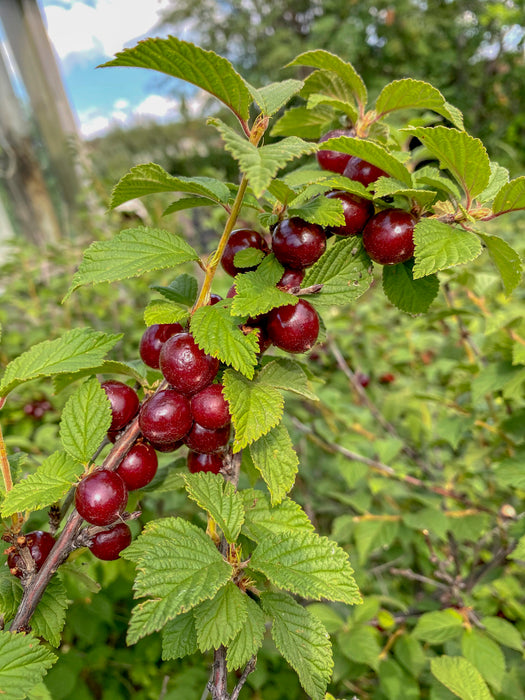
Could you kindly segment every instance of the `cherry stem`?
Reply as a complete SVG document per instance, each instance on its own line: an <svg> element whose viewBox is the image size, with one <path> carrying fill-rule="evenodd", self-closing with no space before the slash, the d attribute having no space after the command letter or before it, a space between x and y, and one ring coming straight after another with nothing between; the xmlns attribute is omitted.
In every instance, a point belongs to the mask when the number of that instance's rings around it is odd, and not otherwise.
<svg viewBox="0 0 525 700"><path fill-rule="evenodd" d="M13 482L4 439L0 423L0 467L3 479L5 492L7 494L13 487ZM20 513L16 513L11 516L13 528L17 531L19 531L22 520Z"/></svg>

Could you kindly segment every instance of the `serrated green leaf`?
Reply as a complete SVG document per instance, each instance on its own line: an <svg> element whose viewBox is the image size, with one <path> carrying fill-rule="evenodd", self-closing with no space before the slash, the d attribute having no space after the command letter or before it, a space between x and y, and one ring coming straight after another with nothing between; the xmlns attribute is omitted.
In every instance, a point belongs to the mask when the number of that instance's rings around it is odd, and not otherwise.
<svg viewBox="0 0 525 700"><path fill-rule="evenodd" d="M287 67L300 65L309 66L323 70L327 70L337 74L351 90L357 101L364 109L367 101L367 92L366 87L361 77L350 63L344 61L336 55L324 50L318 49L305 52L296 57Z"/></svg>
<svg viewBox="0 0 525 700"><path fill-rule="evenodd" d="M212 206L216 204L216 202L212 200L199 196L182 197L171 204L162 212L162 216L164 217L177 212L189 209L206 206Z"/></svg>
<svg viewBox="0 0 525 700"><path fill-rule="evenodd" d="M310 110L302 106L288 109L284 114L273 126L271 133L272 137L279 136L299 136L306 139L313 139L317 141L328 128L333 119L333 113L331 109L321 108Z"/></svg>
<svg viewBox="0 0 525 700"><path fill-rule="evenodd" d="M257 377L250 382L240 374L232 370L226 370L223 376L224 394L229 406L235 431L233 450L237 452L267 433L280 422L283 414L284 400L279 390L259 383Z"/></svg>
<svg viewBox="0 0 525 700"><path fill-rule="evenodd" d="M341 226L345 224L342 201L335 199L329 199L319 196L300 206L294 206L289 208L287 213L289 217L298 217L310 223L325 227Z"/></svg>
<svg viewBox="0 0 525 700"><path fill-rule="evenodd" d="M265 256L264 252L255 248L247 248L238 251L234 257L234 265L239 268L253 267L259 264Z"/></svg>
<svg viewBox="0 0 525 700"><path fill-rule="evenodd" d="M151 38L140 42L134 47L117 53L115 58L104 64L104 67L115 66L127 66L152 69L189 82L210 93L221 101L243 120L248 119L252 97L243 79L235 70L229 61L215 53L171 36L163 39Z"/></svg>
<svg viewBox="0 0 525 700"><path fill-rule="evenodd" d="M283 390L289 391L314 401L319 400L315 393L310 390L308 378L300 363L288 358L275 358L263 367L259 375L259 381L264 384Z"/></svg>
<svg viewBox="0 0 525 700"><path fill-rule="evenodd" d="M82 384L68 400L63 411L60 424L60 438L63 448L69 455L83 464L87 464L106 436L111 424L112 418L111 405L104 389L96 378L91 378Z"/></svg>
<svg viewBox="0 0 525 700"><path fill-rule="evenodd" d="M208 473L185 474L186 489L189 497L201 508L207 512L220 528L229 543L235 543L244 520L244 510L241 496L235 490L233 484L225 481L222 476Z"/></svg>
<svg viewBox="0 0 525 700"><path fill-rule="evenodd" d="M439 291L439 281L436 275L430 275L417 280L413 278L412 263L385 265L383 269L382 281L384 294L394 306L407 313L414 314L426 313Z"/></svg>
<svg viewBox="0 0 525 700"><path fill-rule="evenodd" d="M340 190L352 193L363 198L371 200L373 196L362 184L341 175L322 170L301 169L299 169L283 175L282 181L292 188L304 188L294 203L298 204L321 192L326 192L330 190Z"/></svg>
<svg viewBox="0 0 525 700"><path fill-rule="evenodd" d="M44 341L36 345L8 364L3 376L0 386L0 397L5 396L17 386L27 381L41 377L73 372L98 366L102 361L107 353L122 336L102 333L88 328L71 330L53 341Z"/></svg>
<svg viewBox="0 0 525 700"><path fill-rule="evenodd" d="M483 192L488 185L491 175L490 162L485 148L480 140L473 137L465 132L440 126L434 127L413 127L407 130L411 135L416 136L431 153L437 157L442 168L448 169L452 175L458 182L467 196L471 200Z"/></svg>
<svg viewBox="0 0 525 700"><path fill-rule="evenodd" d="M463 129L462 118L458 121L456 112L451 111L444 97L437 89L427 82L408 78L394 81L384 87L377 99L375 109L380 117L396 110L414 108L431 110L450 120L459 129Z"/></svg>
<svg viewBox="0 0 525 700"><path fill-rule="evenodd" d="M522 277L523 266L518 253L504 240L496 236L478 232L478 234L486 247L489 254L501 277L506 295L509 296L516 287L520 284Z"/></svg>
<svg viewBox="0 0 525 700"><path fill-rule="evenodd" d="M0 616L2 616L6 624L12 620L16 613L23 593L21 584L18 578L14 577L6 566L0 566Z"/></svg>
<svg viewBox="0 0 525 700"><path fill-rule="evenodd" d="M477 670L467 659L460 657L441 656L431 659L430 665L431 671L435 678L453 693L463 700L491 700L492 696L485 682L480 674Z"/></svg>
<svg viewBox="0 0 525 700"><path fill-rule="evenodd" d="M455 181L445 175L443 171L431 166L426 166L413 172L413 178L418 185L422 185L429 186L444 194L449 199L459 202L462 196L461 190Z"/></svg>
<svg viewBox="0 0 525 700"><path fill-rule="evenodd" d="M515 650L523 652L523 640L521 634L515 626L507 620L499 617L484 617L482 621L487 633L494 639L501 644Z"/></svg>
<svg viewBox="0 0 525 700"><path fill-rule="evenodd" d="M67 373L56 375L53 379L54 392L57 394L72 383L87 376L102 374L116 374L130 377L142 385L145 384L145 375L140 371L141 367L135 366L134 362L122 362L110 360L106 360L98 366L72 373Z"/></svg>
<svg viewBox="0 0 525 700"><path fill-rule="evenodd" d="M251 489L240 492L244 502L245 516L245 521L242 527L243 534L257 542L261 541L271 534L279 535L283 538L287 537L290 531L313 531L313 525L306 514L299 505L289 498L285 498L279 505L271 506L267 496L262 492Z"/></svg>
<svg viewBox="0 0 525 700"><path fill-rule="evenodd" d="M342 100L338 100L323 94L312 94L308 97L307 106L308 109L314 109L320 105L332 107L332 108L341 112L345 113L348 118L351 122L355 122L358 118L359 114L358 111L353 103Z"/></svg>
<svg viewBox="0 0 525 700"><path fill-rule="evenodd" d="M309 143L295 136L286 137L280 142L258 147L250 143L246 138L241 136L221 121L217 119L208 119L209 123L217 127L221 134L226 148L238 162L241 171L245 174L256 197L260 197L267 188L278 171L290 161L303 155L315 152L317 148L316 144Z"/></svg>
<svg viewBox="0 0 525 700"><path fill-rule="evenodd" d="M236 669L243 668L257 651L261 647L265 632L265 619L262 611L258 604L245 595L245 601L247 609L247 616L245 621L237 635L229 642L226 657L228 671Z"/></svg>
<svg viewBox="0 0 525 700"><path fill-rule="evenodd" d="M128 643L132 644L142 637L160 629L176 616L193 608L204 600L211 598L231 578L232 568L223 558L210 539L202 530L180 518L165 518L149 523L138 538L122 553L123 557L136 563L138 571L134 585L136 598L149 597L146 601L136 606L133 610L128 632Z"/></svg>
<svg viewBox="0 0 525 700"><path fill-rule="evenodd" d="M473 233L453 227L434 219L421 219L414 228L415 262L413 270L414 279L418 279L453 266L472 261L482 253L482 246L478 236Z"/></svg>
<svg viewBox="0 0 525 700"><path fill-rule="evenodd" d="M414 186L411 174L401 162L387 151L384 147L371 141L345 136L338 136L340 137L331 138L323 142L322 149L332 150L358 157L379 168L392 177L410 187Z"/></svg>
<svg viewBox="0 0 525 700"><path fill-rule="evenodd" d="M504 185L508 183L509 179L509 170L498 164L499 163L490 162L491 174L487 188L477 197L477 201L481 204L492 201Z"/></svg>
<svg viewBox="0 0 525 700"><path fill-rule="evenodd" d="M249 86L251 92L254 100L260 108L262 113L266 116L272 116L288 103L290 99L300 91L303 86L303 81L297 80L290 79L279 82L272 83L259 89Z"/></svg>
<svg viewBox="0 0 525 700"><path fill-rule="evenodd" d="M178 304L189 306L193 305L196 300L198 292L198 283L195 277L185 273L179 275L167 286L162 286L152 285L150 288L158 292L167 299Z"/></svg>
<svg viewBox="0 0 525 700"><path fill-rule="evenodd" d="M30 511L35 511L50 505L60 499L71 487L83 471L82 465L67 454L62 452L55 452L43 461L35 472L16 484L6 496L2 505L2 517L7 517L17 512Z"/></svg>
<svg viewBox="0 0 525 700"><path fill-rule="evenodd" d="M270 492L272 504L280 503L294 485L299 461L288 432L284 425L280 424L271 429L268 433L258 438L254 443L250 444L250 455L256 468L260 473Z"/></svg>
<svg viewBox="0 0 525 700"><path fill-rule="evenodd" d="M260 597L264 609L272 618L272 637L278 650L297 673L301 684L308 695L314 700L322 700L332 674L333 664L332 651L328 633L318 618L305 609L289 596L285 594L273 593L265 593Z"/></svg>
<svg viewBox="0 0 525 700"><path fill-rule="evenodd" d="M191 610L185 613L182 613L166 624L162 631L162 660L168 660L182 658L194 653L198 650L197 639L197 635L195 627L194 612Z"/></svg>
<svg viewBox="0 0 525 700"><path fill-rule="evenodd" d="M250 379L253 377L259 349L257 334L253 332L245 334L239 327L239 320L230 315L231 300L225 300L210 306L204 306L196 310L192 316L190 326L191 332L197 345L208 354L217 358L222 362L230 366Z"/></svg>
<svg viewBox="0 0 525 700"><path fill-rule="evenodd" d="M425 207L433 203L437 196L437 192L432 190L406 188L404 184L392 178L379 177L374 184L374 199L379 199L386 196L404 196L412 201L417 202L420 206Z"/></svg>
<svg viewBox="0 0 525 700"><path fill-rule="evenodd" d="M266 575L275 586L315 600L327 599L352 604L361 603L361 597L353 576L353 572L347 553L333 541L314 532L295 531L283 538L279 535L271 535L258 544L251 557L250 567Z"/></svg>
<svg viewBox="0 0 525 700"><path fill-rule="evenodd" d="M179 323L188 318L190 313L187 307L165 299L163 300L156 299L150 302L144 310L144 321L147 326L158 324L166 324Z"/></svg>
<svg viewBox="0 0 525 700"><path fill-rule="evenodd" d="M199 649L204 652L210 649L217 649L222 645L227 645L239 632L247 619L248 609L246 601L247 597L233 582L229 582L219 590L213 599L207 600L200 604L194 611L195 624Z"/></svg>
<svg viewBox="0 0 525 700"><path fill-rule="evenodd" d="M330 70L324 70L320 69L312 72L305 80L303 88L300 93L302 98L307 100L307 109L312 110L317 109L319 105L323 105L331 107L336 110L343 112L353 124L357 120L359 113L356 104L355 94L353 88L341 77L336 73Z"/></svg>
<svg viewBox="0 0 525 700"><path fill-rule="evenodd" d="M185 262L197 261L199 257L195 250L181 237L163 229L138 227L136 228L123 230L108 241L95 241L84 253L84 257L64 299L66 299L80 286L120 280L138 276L152 271L174 267Z"/></svg>
<svg viewBox="0 0 525 700"><path fill-rule="evenodd" d="M2 696L6 700L23 700L34 686L41 681L47 671L56 661L56 656L39 643L37 639L31 634L23 633L13 633L6 631L0 631L0 685Z"/></svg>
<svg viewBox="0 0 525 700"><path fill-rule="evenodd" d="M236 276L235 281L236 294L232 301L232 314L255 317L268 312L273 308L298 303L297 297L281 290L276 287L284 272L283 266L276 259L272 253L265 258L256 270L241 274Z"/></svg>
<svg viewBox="0 0 525 700"><path fill-rule="evenodd" d="M61 640L61 633L65 623L66 613L68 606L68 597L67 592L59 576L55 575L48 584L40 601L31 619L31 626L33 632L36 636L45 638L50 644L56 648L60 646Z"/></svg>
<svg viewBox="0 0 525 700"><path fill-rule="evenodd" d="M499 215L514 211L520 210L525 208L525 176L520 176L504 185L499 191L495 197L493 205L493 213Z"/></svg>
<svg viewBox="0 0 525 700"><path fill-rule="evenodd" d="M323 285L321 291L308 297L309 302L317 308L324 308L334 305L343 305L352 303L362 295L369 287L372 281L372 266L359 237L348 237L336 241L313 266L307 269L305 277L302 283L303 287L319 284Z"/></svg>
<svg viewBox="0 0 525 700"><path fill-rule="evenodd" d="M413 636L417 639L428 642L431 644L440 644L450 639L458 637L461 633L463 629L463 619L459 613L453 609L446 609L423 614L419 619L417 624L413 632Z"/></svg>
<svg viewBox="0 0 525 700"><path fill-rule="evenodd" d="M462 639L462 652L464 657L479 671L481 675L497 693L501 691L503 678L506 670L505 657L499 645L481 632L475 629L464 631Z"/></svg>

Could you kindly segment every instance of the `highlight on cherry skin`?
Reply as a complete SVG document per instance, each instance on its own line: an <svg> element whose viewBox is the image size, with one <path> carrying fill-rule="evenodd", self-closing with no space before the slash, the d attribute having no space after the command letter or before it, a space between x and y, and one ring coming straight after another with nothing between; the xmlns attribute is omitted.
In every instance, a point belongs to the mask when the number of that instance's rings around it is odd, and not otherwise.
<svg viewBox="0 0 525 700"><path fill-rule="evenodd" d="M115 472L104 469L98 469L89 474L78 484L75 494L75 506L80 516L90 524L103 526L112 524L120 517L127 505L128 491L123 479Z"/></svg>

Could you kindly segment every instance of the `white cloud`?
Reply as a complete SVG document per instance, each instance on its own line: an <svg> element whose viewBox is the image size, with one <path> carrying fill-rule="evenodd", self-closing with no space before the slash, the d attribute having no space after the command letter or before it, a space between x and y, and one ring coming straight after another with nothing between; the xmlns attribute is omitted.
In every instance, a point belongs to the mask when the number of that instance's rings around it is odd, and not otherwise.
<svg viewBox="0 0 525 700"><path fill-rule="evenodd" d="M149 95L133 110L133 114L138 117L163 119L168 118L172 118L178 115L179 111L179 101L168 96L156 95Z"/></svg>

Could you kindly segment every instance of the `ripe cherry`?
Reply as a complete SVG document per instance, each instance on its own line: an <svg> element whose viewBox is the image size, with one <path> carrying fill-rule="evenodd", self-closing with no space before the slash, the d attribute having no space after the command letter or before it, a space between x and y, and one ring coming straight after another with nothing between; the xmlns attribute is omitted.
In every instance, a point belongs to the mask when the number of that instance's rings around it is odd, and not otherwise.
<svg viewBox="0 0 525 700"><path fill-rule="evenodd" d="M131 542L131 531L126 523L118 523L113 527L106 531L99 532L93 536L89 549L97 558L105 561L118 560L120 552L129 546Z"/></svg>
<svg viewBox="0 0 525 700"><path fill-rule="evenodd" d="M272 249L278 261L286 267L294 269L302 269L310 266L318 260L324 252L326 247L326 235L320 226L308 223L297 217L289 219L284 219L275 227L272 237Z"/></svg>
<svg viewBox="0 0 525 700"><path fill-rule="evenodd" d="M23 558L19 551L23 546L27 547L35 563L35 570L39 571L52 549L55 543L55 539L50 533L43 531L34 531L25 535L25 543L19 546L15 546L15 551L11 551L8 556L7 561L8 566L12 573L19 578L21 578L25 569Z"/></svg>
<svg viewBox="0 0 525 700"><path fill-rule="evenodd" d="M81 517L89 523L102 526L112 524L121 514L127 505L128 492L125 484L121 477L115 472L104 469L100 469L89 474L78 484L75 495L75 506Z"/></svg>
<svg viewBox="0 0 525 700"><path fill-rule="evenodd" d="M196 452L189 450L187 457L187 464L188 468L191 473L204 472L211 472L215 474L219 473L223 465L223 453L219 452L215 453L202 453Z"/></svg>
<svg viewBox="0 0 525 700"><path fill-rule="evenodd" d="M234 261L235 255L240 251L250 248L254 248L262 251L265 255L269 253L269 249L266 241L261 234L256 231L248 229L238 229L231 234L226 245L221 261L222 267L229 275L234 276L239 273L255 270L257 266L239 268L235 266Z"/></svg>
<svg viewBox="0 0 525 700"><path fill-rule="evenodd" d="M296 287L300 287L305 275L304 269L287 269L277 284L277 288L287 291Z"/></svg>
<svg viewBox="0 0 525 700"><path fill-rule="evenodd" d="M194 420L203 427L214 430L226 427L231 421L229 405L223 394L223 384L212 384L193 396L191 399L191 410Z"/></svg>
<svg viewBox="0 0 525 700"><path fill-rule="evenodd" d="M404 210L389 209L380 212L371 218L363 231L363 241L364 247L371 259L382 265L389 265L401 263L410 259L414 253L413 229L417 222L416 218Z"/></svg>
<svg viewBox="0 0 525 700"><path fill-rule="evenodd" d="M154 448L149 444L139 442L132 447L121 461L116 472L123 480L127 487L128 491L136 490L142 488L151 482L155 475L158 467L158 459Z"/></svg>
<svg viewBox="0 0 525 700"><path fill-rule="evenodd" d="M130 422L137 412L139 407L139 399L133 388L119 381L113 380L103 382L102 387L105 391L111 405L112 421L109 430L114 431L120 430Z"/></svg>
<svg viewBox="0 0 525 700"><path fill-rule="evenodd" d="M365 187L374 182L381 176L390 177L387 173L379 168L361 159L356 156L352 156L349 160L342 174L352 180L359 182L365 186Z"/></svg>
<svg viewBox="0 0 525 700"><path fill-rule="evenodd" d="M332 191L325 196L330 199L337 199L341 201L343 206L343 212L345 221L345 225L331 227L331 231L337 235L346 236L352 236L361 233L364 227L374 212L374 208L371 201L343 191Z"/></svg>
<svg viewBox="0 0 525 700"><path fill-rule="evenodd" d="M383 374L379 377L379 383L384 384L389 384L395 381L395 377L392 373L388 372Z"/></svg>
<svg viewBox="0 0 525 700"><path fill-rule="evenodd" d="M180 448L180 447L184 445L183 439L168 443L161 444L163 443L155 443L149 440L149 444L158 452L166 453L173 452Z"/></svg>
<svg viewBox="0 0 525 700"><path fill-rule="evenodd" d="M159 368L159 357L161 349L166 340L175 334L183 332L183 327L177 323L172 324L154 324L148 327L141 338L140 345L140 355L143 362L150 367L157 369Z"/></svg>
<svg viewBox="0 0 525 700"><path fill-rule="evenodd" d="M156 393L142 406L139 416L139 426L145 438L154 444L172 444L185 436L191 427L192 420L189 401L187 397L172 389L165 389Z"/></svg>
<svg viewBox="0 0 525 700"><path fill-rule="evenodd" d="M319 318L314 308L305 299L300 299L296 305L289 305L273 309L268 314L268 334L273 343L278 347L290 353L302 353L307 351L315 344L319 331Z"/></svg>
<svg viewBox="0 0 525 700"><path fill-rule="evenodd" d="M192 450L196 452L207 453L211 453L219 451L228 444L230 433L230 427L229 423L226 427L216 430L211 430L200 425L195 422L185 439L185 444Z"/></svg>
<svg viewBox="0 0 525 700"><path fill-rule="evenodd" d="M323 169L342 174L351 156L348 154L340 153L336 151L328 150L319 150L316 155L319 166ZM352 136L355 134L351 129L339 128L330 131L323 135L318 143L321 143L329 139L341 136Z"/></svg>
<svg viewBox="0 0 525 700"><path fill-rule="evenodd" d="M220 301L224 300L223 299L222 296L219 295L214 293L211 293L210 296L209 304L212 305L214 305Z"/></svg>
<svg viewBox="0 0 525 700"><path fill-rule="evenodd" d="M189 395L195 394L212 382L218 371L219 361L206 353L198 347L190 333L180 333L170 338L163 346L160 356L160 368L167 381L177 390L184 394Z"/></svg>

